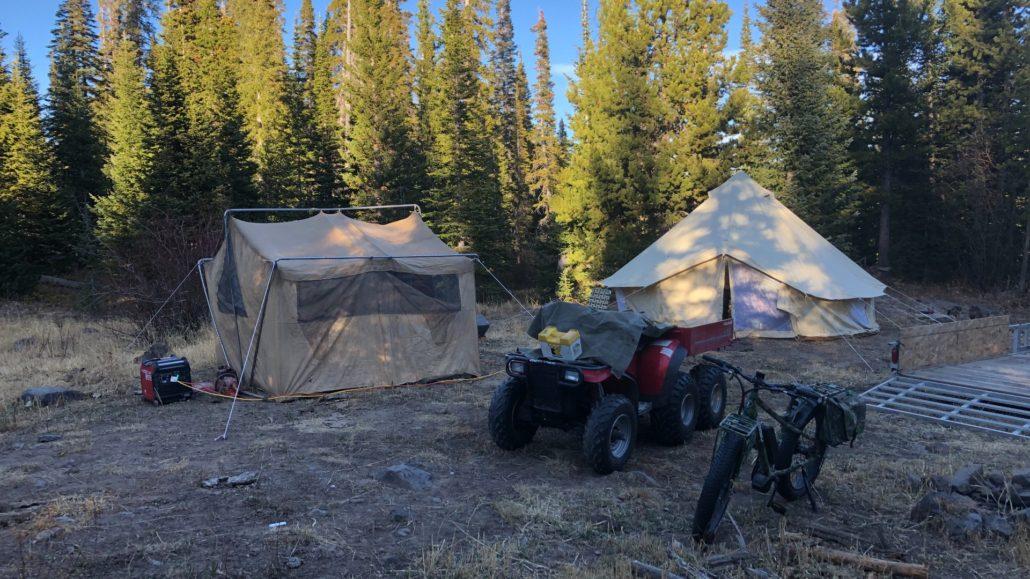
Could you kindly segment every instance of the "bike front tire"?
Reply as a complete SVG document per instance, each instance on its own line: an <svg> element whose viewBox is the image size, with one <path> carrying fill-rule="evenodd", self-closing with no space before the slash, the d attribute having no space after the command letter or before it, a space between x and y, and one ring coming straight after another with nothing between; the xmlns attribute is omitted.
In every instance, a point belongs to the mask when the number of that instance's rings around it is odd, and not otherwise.
<svg viewBox="0 0 1030 579"><path fill-rule="evenodd" d="M711 542L726 511L731 497L733 481L742 463L747 448L746 439L739 434L726 431L723 435L721 443L716 451L699 497L693 520L692 534L695 541Z"/></svg>
<svg viewBox="0 0 1030 579"><path fill-rule="evenodd" d="M781 429L781 435L774 462L776 470L784 470L799 462L812 461L808 466L793 471L777 480L777 491L786 501L794 501L806 496L818 477L826 455L827 445L816 437L818 417L816 407L796 409L790 423L799 431L804 432L809 438L802 438L797 432Z"/></svg>

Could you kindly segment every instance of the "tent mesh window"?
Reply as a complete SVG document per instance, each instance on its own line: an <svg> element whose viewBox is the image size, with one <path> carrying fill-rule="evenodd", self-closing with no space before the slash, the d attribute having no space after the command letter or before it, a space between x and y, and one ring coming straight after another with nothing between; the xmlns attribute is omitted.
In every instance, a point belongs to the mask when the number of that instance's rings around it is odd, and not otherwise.
<svg viewBox="0 0 1030 579"><path fill-rule="evenodd" d="M455 313L461 311L461 304L458 275L454 274L429 275L387 271L379 271L332 279L304 281L297 282L297 304L298 318L301 323L330 320L350 316L379 315L432 314Z"/></svg>

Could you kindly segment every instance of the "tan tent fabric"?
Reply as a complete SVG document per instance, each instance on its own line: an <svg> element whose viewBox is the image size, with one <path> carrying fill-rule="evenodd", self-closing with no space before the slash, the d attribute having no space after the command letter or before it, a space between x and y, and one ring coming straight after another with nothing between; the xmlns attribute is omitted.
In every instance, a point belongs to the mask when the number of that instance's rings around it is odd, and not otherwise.
<svg viewBox="0 0 1030 579"><path fill-rule="evenodd" d="M878 330L872 298L882 296L885 286L862 269L744 173L738 173L709 193L709 198L654 243L601 283L607 287L623 289L629 303L659 321L674 323L701 323L718 319L722 313L723 274L729 267L731 303L737 336L780 337L849 335Z"/></svg>
<svg viewBox="0 0 1030 579"><path fill-rule="evenodd" d="M403 384L423 379L480 372L475 317L474 262L446 246L414 213L404 219L383 225L363 222L340 214L321 213L309 218L285 223L253 223L230 219L227 246L223 246L205 271L209 303L232 366L241 370L254 328L262 314L261 305L273 263L277 263L246 375L253 384L274 395L310 393L366 386Z"/></svg>

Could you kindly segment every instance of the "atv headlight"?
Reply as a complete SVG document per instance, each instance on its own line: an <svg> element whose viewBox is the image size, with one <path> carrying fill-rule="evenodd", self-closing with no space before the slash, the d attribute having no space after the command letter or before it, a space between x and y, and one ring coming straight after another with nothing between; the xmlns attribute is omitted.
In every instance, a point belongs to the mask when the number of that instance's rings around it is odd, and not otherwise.
<svg viewBox="0 0 1030 579"><path fill-rule="evenodd" d="M524 377L526 374L526 362L523 360L509 360L506 371L511 377Z"/></svg>
<svg viewBox="0 0 1030 579"><path fill-rule="evenodd" d="M565 369L562 374L562 380L567 383L573 384L577 384L583 379L579 371L575 369Z"/></svg>

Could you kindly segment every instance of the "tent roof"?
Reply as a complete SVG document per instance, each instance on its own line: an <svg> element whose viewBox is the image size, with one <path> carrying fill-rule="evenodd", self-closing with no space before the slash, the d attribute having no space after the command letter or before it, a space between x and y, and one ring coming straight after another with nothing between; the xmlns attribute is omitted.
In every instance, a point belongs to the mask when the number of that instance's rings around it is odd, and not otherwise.
<svg viewBox="0 0 1030 579"><path fill-rule="evenodd" d="M734 258L808 295L829 300L877 297L883 295L884 285L870 275L778 201L772 193L759 185L745 173L740 172L709 193L709 198L660 238L602 283L608 287L646 287L722 255Z"/></svg>
<svg viewBox="0 0 1030 579"><path fill-rule="evenodd" d="M437 237L415 212L405 218L385 224L379 224L361 221L342 214L321 212L305 219L276 223L256 223L232 219L231 226L253 250L269 261L293 257L395 257L460 255ZM278 264L283 273L310 274L317 270L326 272L329 260L317 261L286 260ZM337 260L337 266L328 268L338 273L341 269L352 269Z"/></svg>

